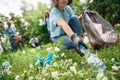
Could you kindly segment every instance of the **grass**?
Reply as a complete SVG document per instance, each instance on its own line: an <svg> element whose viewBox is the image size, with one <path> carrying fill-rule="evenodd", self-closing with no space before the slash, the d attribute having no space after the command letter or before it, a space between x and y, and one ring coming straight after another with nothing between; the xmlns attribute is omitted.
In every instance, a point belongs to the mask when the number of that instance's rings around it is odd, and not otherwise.
<svg viewBox="0 0 120 80"><path fill-rule="evenodd" d="M30 70L29 65L34 63L34 62L36 55L36 54L40 53L43 57L46 57L48 53L46 50L48 48L52 46L53 48L54 46L55 45L51 44L52 43L44 45L42 49L36 49L38 48L32 49L33 48L24 47L25 51L25 53L23 53L19 51L16 53L11 53L11 52L0 55L0 66L1 66L3 62L8 61L12 67L10 70L11 72L11 74L4 74L0 79L1 80L14 80L16 76L25 73L26 71L28 72ZM57 80L53 78L51 78L51 72L57 71L64 74L64 73L68 71L66 70L70 71L70 70L65 68L61 66L60 65L65 65L68 63L64 64L66 61L67 60L72 59L72 63L70 64L68 61L69 65L70 66L71 66L75 63L77 63L76 69L79 74L76 74L76 75L72 72L71 71L72 76L69 75L65 76L65 75L61 77L66 77L59 80L76 80L74 79L81 80L87 80L85 79L91 80L95 80L97 75L97 74L91 66L86 62L84 58L79 56L75 51L75 50L71 49L73 50L63 50L59 51L62 53L63 52L65 53L65 57L62 58L55 62L59 63L59 66L60 67L49 67L52 68L47 70L50 72L48 72L50 76L44 77L45 79L46 80L50 79L48 80ZM104 80L119 80L120 78L120 37L117 43L113 45L108 48L102 49L98 51L96 51L90 48L90 51L95 54L97 54L100 59L107 65L107 69L106 69L104 74L106 79ZM41 73L37 71L37 68L35 68L31 74L32 76L36 76L43 77L41 72L42 72L43 69L40 68ZM28 78L24 78L26 77L23 78L19 80L28 80ZM63 63L59 62L59 60L63 60ZM119 28L117 28L117 29L120 34ZM117 70L116 68L117 66ZM34 78L33 80L35 80ZM46 73L47 75L47 72Z"/></svg>

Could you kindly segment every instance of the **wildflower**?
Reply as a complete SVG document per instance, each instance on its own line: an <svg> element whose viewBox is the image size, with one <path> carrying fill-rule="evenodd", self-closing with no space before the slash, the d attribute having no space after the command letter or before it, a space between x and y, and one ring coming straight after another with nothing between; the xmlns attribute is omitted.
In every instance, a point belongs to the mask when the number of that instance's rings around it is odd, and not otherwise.
<svg viewBox="0 0 120 80"><path fill-rule="evenodd" d="M54 62L53 65L55 67L58 65L57 62Z"/></svg>
<svg viewBox="0 0 120 80"><path fill-rule="evenodd" d="M105 76L101 79L103 80L107 80L109 79Z"/></svg>
<svg viewBox="0 0 120 80"><path fill-rule="evenodd" d="M17 75L15 78L15 80L19 80L20 79L20 75Z"/></svg>
<svg viewBox="0 0 120 80"><path fill-rule="evenodd" d="M8 71L7 74L9 75L13 72L10 71Z"/></svg>
<svg viewBox="0 0 120 80"><path fill-rule="evenodd" d="M100 80L104 77L104 73L103 72L99 72L96 77L96 80Z"/></svg>
<svg viewBox="0 0 120 80"><path fill-rule="evenodd" d="M4 69L4 73L6 73L6 75L9 71L9 69Z"/></svg>
<svg viewBox="0 0 120 80"><path fill-rule="evenodd" d="M56 52L60 52L60 49L57 47L54 48Z"/></svg>
<svg viewBox="0 0 120 80"><path fill-rule="evenodd" d="M32 50L29 52L34 53L36 52L35 49L30 49Z"/></svg>
<svg viewBox="0 0 120 80"><path fill-rule="evenodd" d="M21 52L24 54L26 54L26 52L24 51Z"/></svg>
<svg viewBox="0 0 120 80"><path fill-rule="evenodd" d="M2 65L4 68L8 68L10 65L11 64L7 61L5 62L3 62Z"/></svg>
<svg viewBox="0 0 120 80"><path fill-rule="evenodd" d="M54 77L54 79L58 78L58 72L56 71L51 73L53 79Z"/></svg>
<svg viewBox="0 0 120 80"><path fill-rule="evenodd" d="M31 76L27 79L29 80L33 80L34 78L35 77Z"/></svg>
<svg viewBox="0 0 120 80"><path fill-rule="evenodd" d="M49 52L50 52L52 48L53 47L50 47L45 50Z"/></svg>
<svg viewBox="0 0 120 80"><path fill-rule="evenodd" d="M70 69L70 70L76 74L77 74L77 72L75 66L71 66Z"/></svg>
<svg viewBox="0 0 120 80"><path fill-rule="evenodd" d="M65 54L66 53L62 53L61 56L64 56Z"/></svg>
<svg viewBox="0 0 120 80"><path fill-rule="evenodd" d="M115 58L112 58L111 61L115 61Z"/></svg>
<svg viewBox="0 0 120 80"><path fill-rule="evenodd" d="M31 70L33 67L33 66L30 62L29 67Z"/></svg>
<svg viewBox="0 0 120 80"><path fill-rule="evenodd" d="M72 62L72 59L69 59L68 62Z"/></svg>
<svg viewBox="0 0 120 80"><path fill-rule="evenodd" d="M115 64L113 67L112 65L112 69L116 71L120 70L119 69Z"/></svg>
<svg viewBox="0 0 120 80"><path fill-rule="evenodd" d="M77 66L77 63L72 64L75 66Z"/></svg>

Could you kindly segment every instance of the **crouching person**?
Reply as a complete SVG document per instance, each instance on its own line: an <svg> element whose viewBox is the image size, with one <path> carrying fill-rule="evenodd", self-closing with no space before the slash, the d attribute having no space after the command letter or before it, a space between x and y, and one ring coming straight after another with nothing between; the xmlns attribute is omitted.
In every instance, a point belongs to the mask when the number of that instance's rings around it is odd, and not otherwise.
<svg viewBox="0 0 120 80"><path fill-rule="evenodd" d="M39 46L38 39L35 35L30 39L29 43L30 47L34 48Z"/></svg>

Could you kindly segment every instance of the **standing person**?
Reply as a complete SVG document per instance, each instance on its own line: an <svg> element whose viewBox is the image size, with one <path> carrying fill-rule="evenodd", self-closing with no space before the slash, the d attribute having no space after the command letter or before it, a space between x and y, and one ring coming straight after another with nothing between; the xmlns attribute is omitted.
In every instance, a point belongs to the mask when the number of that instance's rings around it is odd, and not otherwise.
<svg viewBox="0 0 120 80"><path fill-rule="evenodd" d="M12 22L8 21L7 23L7 27L5 29L4 33L9 35L9 39L12 51L12 52L16 52L17 50L16 51L16 46L13 40L16 33L16 29L14 25L12 25ZM22 46L20 42L19 44L18 42L17 46L22 52Z"/></svg>
<svg viewBox="0 0 120 80"><path fill-rule="evenodd" d="M51 1L53 8L50 13L49 23L50 27L51 40L55 43L57 43L61 38L63 41L63 42L61 46L63 47L61 48L68 49L75 48L75 49L80 56L84 56L84 53L81 52L79 47L81 43L86 49L88 47L83 43L82 38L83 35L82 26L80 22L78 17L74 15L74 13L72 9L67 5L69 5L74 1L72 0L51 0Z"/></svg>
<svg viewBox="0 0 120 80"><path fill-rule="evenodd" d="M45 11L44 16L44 20L45 24L47 27L48 33L50 38L50 31L49 18L49 12L47 11ZM50 41L51 42L52 42L51 38Z"/></svg>
<svg viewBox="0 0 120 80"><path fill-rule="evenodd" d="M50 12L46 11L44 13L44 21L46 26L47 24L47 29L49 34L50 34L50 30L49 23L49 13Z"/></svg>
<svg viewBox="0 0 120 80"><path fill-rule="evenodd" d="M35 35L30 39L29 43L30 47L33 47L34 48L38 46L39 44L38 43L38 39Z"/></svg>

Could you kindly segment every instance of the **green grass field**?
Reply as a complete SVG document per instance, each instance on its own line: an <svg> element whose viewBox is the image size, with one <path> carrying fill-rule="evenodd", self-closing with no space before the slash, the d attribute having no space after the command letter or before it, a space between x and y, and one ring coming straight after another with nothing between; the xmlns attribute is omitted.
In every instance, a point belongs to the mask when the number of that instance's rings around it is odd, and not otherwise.
<svg viewBox="0 0 120 80"><path fill-rule="evenodd" d="M107 68L104 72L105 73L97 73L93 68L93 67L88 64L84 58L79 56L75 51L76 50L56 50L54 45L50 43L50 44L43 45L43 47L42 49L38 48L32 49L33 48L24 47L24 52L20 52L19 49L17 53L12 53L10 52L0 55L0 80L119 80L120 78L120 37L116 44L113 45L108 48L102 49L98 51L94 50L91 48L89 48L90 51L95 54L106 64ZM44 57L46 57L49 52L55 53L56 54L55 58L53 58L51 65L47 65L46 67L42 67L38 66L41 64L35 65L33 65L34 61L36 57L36 54L40 54ZM3 62L5 62L7 61L11 64L7 67L5 68L3 65ZM120 28L116 28L119 34L120 36ZM9 70L5 72L5 71L6 68Z"/></svg>

